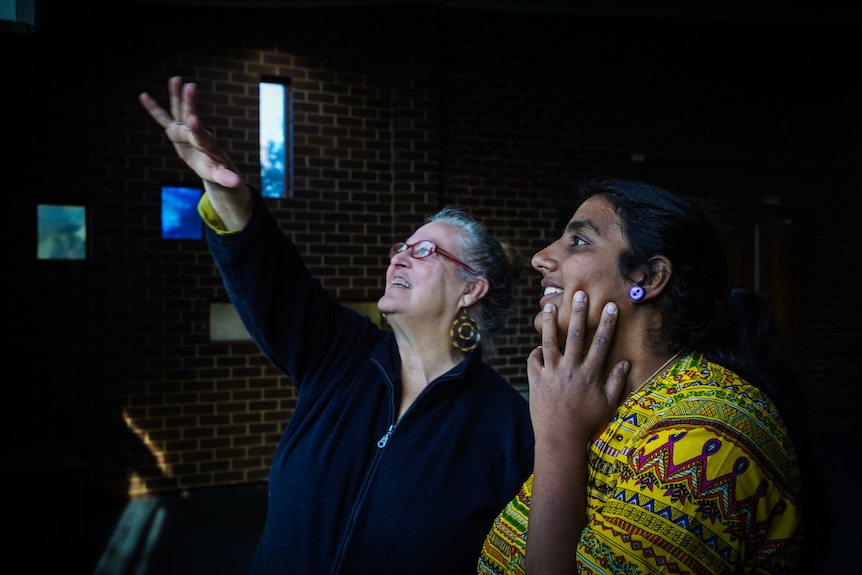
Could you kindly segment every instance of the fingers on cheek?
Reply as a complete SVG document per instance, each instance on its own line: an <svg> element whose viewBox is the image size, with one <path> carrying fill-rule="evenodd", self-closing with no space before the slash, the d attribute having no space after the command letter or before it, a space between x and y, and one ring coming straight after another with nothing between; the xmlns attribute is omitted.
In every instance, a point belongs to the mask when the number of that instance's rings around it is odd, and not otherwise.
<svg viewBox="0 0 862 575"><path fill-rule="evenodd" d="M593 339L593 343L596 348L604 350L608 348L610 344L610 339L606 335L600 334L596 334L595 338Z"/></svg>

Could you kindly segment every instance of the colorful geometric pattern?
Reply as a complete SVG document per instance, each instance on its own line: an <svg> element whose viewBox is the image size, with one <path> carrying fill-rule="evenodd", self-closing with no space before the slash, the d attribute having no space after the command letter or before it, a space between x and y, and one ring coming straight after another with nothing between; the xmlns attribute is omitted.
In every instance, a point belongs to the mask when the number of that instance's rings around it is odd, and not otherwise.
<svg viewBox="0 0 862 575"><path fill-rule="evenodd" d="M791 573L799 558L802 537L796 503L800 487L797 460L785 426L770 400L735 374L695 353L681 359L664 375L626 399L591 446L588 485L589 521L577 545L580 574L646 574L705 575L746 572L769 574ZM510 575L523 574L532 477L500 515L485 542L478 565L478 574Z"/></svg>

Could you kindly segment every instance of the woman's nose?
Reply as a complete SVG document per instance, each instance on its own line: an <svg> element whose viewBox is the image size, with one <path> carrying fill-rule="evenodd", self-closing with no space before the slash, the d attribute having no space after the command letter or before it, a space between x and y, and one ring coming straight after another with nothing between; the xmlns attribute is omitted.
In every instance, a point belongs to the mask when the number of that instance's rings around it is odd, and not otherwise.
<svg viewBox="0 0 862 575"><path fill-rule="evenodd" d="M554 261L550 256L550 252L551 244L545 248L535 253L531 260L531 264L534 269L538 271L552 269L554 265Z"/></svg>
<svg viewBox="0 0 862 575"><path fill-rule="evenodd" d="M405 262L411 258L409 251L411 250L404 250L394 254L391 258L390 261L391 264L397 266L405 266Z"/></svg>

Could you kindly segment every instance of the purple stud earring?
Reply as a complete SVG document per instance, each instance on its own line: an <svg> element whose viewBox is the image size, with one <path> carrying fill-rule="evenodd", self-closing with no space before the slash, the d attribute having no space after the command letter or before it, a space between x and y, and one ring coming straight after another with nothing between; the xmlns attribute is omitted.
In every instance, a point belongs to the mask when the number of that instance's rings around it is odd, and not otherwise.
<svg viewBox="0 0 862 575"><path fill-rule="evenodd" d="M639 285L635 285L630 288L629 295L630 299L634 302L638 302L642 300L645 294L644 289Z"/></svg>

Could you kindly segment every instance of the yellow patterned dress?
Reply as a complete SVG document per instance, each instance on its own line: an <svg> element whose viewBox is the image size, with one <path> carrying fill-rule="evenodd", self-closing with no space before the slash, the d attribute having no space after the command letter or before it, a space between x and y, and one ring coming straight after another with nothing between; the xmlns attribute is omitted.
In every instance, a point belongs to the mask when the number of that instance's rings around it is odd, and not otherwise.
<svg viewBox="0 0 862 575"><path fill-rule="evenodd" d="M664 375L626 399L591 445L588 484L588 523L577 543L579 574L645 574L704 575L740 573L789 574L800 560L802 536L797 501L800 485L796 456L785 426L770 400L735 374L695 353L679 360ZM532 481L530 477L496 520L484 544L477 569L478 574L523 574Z"/></svg>

